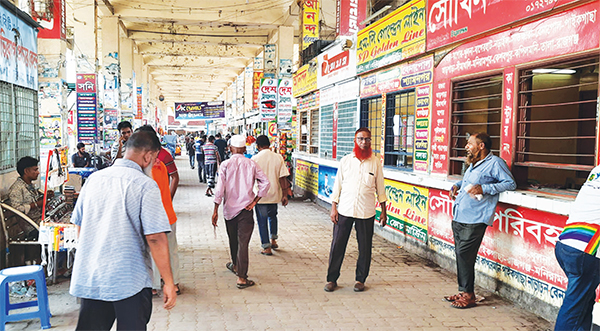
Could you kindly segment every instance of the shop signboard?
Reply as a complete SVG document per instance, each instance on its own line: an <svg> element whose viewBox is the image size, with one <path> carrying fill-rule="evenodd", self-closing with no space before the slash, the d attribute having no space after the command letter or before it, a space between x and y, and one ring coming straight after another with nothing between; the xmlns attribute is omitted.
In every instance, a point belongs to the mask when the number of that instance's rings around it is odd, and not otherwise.
<svg viewBox="0 0 600 331"><path fill-rule="evenodd" d="M319 39L319 21L319 4L320 4L318 0L304 0L302 7L302 41L302 50L306 49L310 44Z"/></svg>
<svg viewBox="0 0 600 331"><path fill-rule="evenodd" d="M516 103L514 91L516 87L515 80L516 71L515 67L509 67L504 70L504 88L502 108L502 121L501 142L500 157L506 161L508 167L510 168L512 164L513 154L514 149L512 140L513 134L513 110Z"/></svg>
<svg viewBox="0 0 600 331"><path fill-rule="evenodd" d="M42 26L38 34L38 38L43 39L57 39L66 40L66 0L50 0L42 3L51 5L49 6L43 6L37 9L35 5L31 10L31 17ZM39 13L36 9L40 10ZM43 10L39 9L43 8Z"/></svg>
<svg viewBox="0 0 600 331"><path fill-rule="evenodd" d="M318 194L318 187L319 165L303 160L297 159L294 179L295 181L295 186L300 188L317 196Z"/></svg>
<svg viewBox="0 0 600 331"><path fill-rule="evenodd" d="M413 0L373 24L362 30L358 33L357 52L357 73L360 74L386 66L425 52L426 20L425 9L425 0Z"/></svg>
<svg viewBox="0 0 600 331"><path fill-rule="evenodd" d="M291 129L291 122L293 110L292 107L292 88L293 82L291 78L283 78L285 79L280 79L278 88L277 117L277 125L280 130L287 130Z"/></svg>
<svg viewBox="0 0 600 331"><path fill-rule="evenodd" d="M143 116L142 109L142 87L136 87L136 112L135 119L141 120Z"/></svg>
<svg viewBox="0 0 600 331"><path fill-rule="evenodd" d="M265 79L261 79L261 86L259 92L259 97L260 103L259 105L261 122L275 121L276 119L278 103L278 91L279 79L274 79L269 78Z"/></svg>
<svg viewBox="0 0 600 331"><path fill-rule="evenodd" d="M413 238L423 243L427 243L428 239L428 216L429 212L428 208L429 190L428 188L411 185L404 183L391 180L385 178L385 190L387 199L386 206L388 219L387 226L405 235ZM378 203L377 213L377 220L381 213L381 207Z"/></svg>
<svg viewBox="0 0 600 331"><path fill-rule="evenodd" d="M362 23L366 19L367 7L367 0L337 0L336 3L336 32L337 36L352 36L365 27Z"/></svg>
<svg viewBox="0 0 600 331"><path fill-rule="evenodd" d="M356 57L355 50L342 48L342 44L337 44L325 52L321 53L318 57L318 70L317 85L319 89L352 78L356 76Z"/></svg>
<svg viewBox="0 0 600 331"><path fill-rule="evenodd" d="M515 22L544 12L558 8L566 4L575 2L577 0L551 0L529 1L497 1L475 0L436 0L428 2L427 50L430 50L456 42Z"/></svg>
<svg viewBox="0 0 600 331"><path fill-rule="evenodd" d="M261 79L265 77L264 76L262 71L254 71L253 74L253 104L253 108L252 106L253 111L258 111L259 107L259 94Z"/></svg>
<svg viewBox="0 0 600 331"><path fill-rule="evenodd" d="M320 105L323 106L335 104L337 102L341 102L358 99L360 82L357 78L353 80L345 83L332 86L326 89L320 90Z"/></svg>
<svg viewBox="0 0 600 331"><path fill-rule="evenodd" d="M320 199L329 203L332 203L331 196L333 192L333 189L337 173L337 168L335 168L323 165L318 165L318 196Z"/></svg>
<svg viewBox="0 0 600 331"><path fill-rule="evenodd" d="M0 80L9 83L38 91L38 77L37 30L30 26L0 4ZM16 30L18 35L14 34ZM18 40L18 45L15 41Z"/></svg>
<svg viewBox="0 0 600 331"><path fill-rule="evenodd" d="M430 126L431 92L432 88L432 84L424 84L426 85L418 86L415 90L416 97L415 122L415 135L414 150L415 148L413 171L424 173L428 172L429 164Z"/></svg>
<svg viewBox="0 0 600 331"><path fill-rule="evenodd" d="M225 110L224 101L214 101L210 102L197 102L175 103L175 118L181 120L191 120L206 119L225 118Z"/></svg>
<svg viewBox="0 0 600 331"><path fill-rule="evenodd" d="M318 58L314 58L304 65L297 70L293 77L293 96L296 98L305 94L313 91L317 89L318 65Z"/></svg>
<svg viewBox="0 0 600 331"><path fill-rule="evenodd" d="M567 284L567 279L555 258L554 251L555 245L566 221L566 216L500 203L496 209L494 217L494 225L487 230L481 246L476 264L476 270L495 278L499 279L517 289L532 295L547 303L557 306L561 304ZM449 196L449 192L436 189L429 189L429 247L438 253L451 259L455 259L453 234L451 227L453 203Z"/></svg>
<svg viewBox="0 0 600 331"><path fill-rule="evenodd" d="M533 61L581 52L586 50L598 48L600 37L600 23L597 19L597 2L580 6L556 15L462 45L449 52L439 63L434 72L432 121L432 143L433 173L446 174L448 167L448 123L445 122L449 116L451 79L462 76L491 70L500 69Z"/></svg>
<svg viewBox="0 0 600 331"><path fill-rule="evenodd" d="M97 139L97 99L96 78L96 74L76 74L76 91L77 95L76 99L77 109L77 140L80 142L91 143L95 143Z"/></svg>
<svg viewBox="0 0 600 331"><path fill-rule="evenodd" d="M384 93L389 93L433 82L433 56L429 56L412 62L401 64L392 68L367 75L361 77L360 93L360 97L365 98Z"/></svg>

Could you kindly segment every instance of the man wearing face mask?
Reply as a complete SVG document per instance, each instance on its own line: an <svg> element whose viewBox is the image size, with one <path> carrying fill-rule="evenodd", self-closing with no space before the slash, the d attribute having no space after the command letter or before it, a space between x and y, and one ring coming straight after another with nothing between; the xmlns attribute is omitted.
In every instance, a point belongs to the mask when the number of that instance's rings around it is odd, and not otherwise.
<svg viewBox="0 0 600 331"><path fill-rule="evenodd" d="M131 135L127 142L124 158L116 160L113 166L91 175L82 189L72 215L71 222L77 225L79 230L79 243L71 281L70 294L82 299L77 330L110 330L115 320L119 330L145 330L152 311L152 265L150 259L152 255L164 282L163 293L164 309L172 309L176 304L176 290L170 266L167 232L171 231L168 218L162 203L159 188L150 176L153 165L161 148L159 138L151 132L140 131Z"/></svg>
<svg viewBox="0 0 600 331"><path fill-rule="evenodd" d="M509 190L513 190L517 187L514 179L507 166L505 161L491 153L491 137L485 133L475 133L470 136L465 147L467 155L466 162L468 166L462 180L453 185L450 194L454 200L452 228L454 237L457 268L457 275L459 294L443 297L450 302L452 307L462 309L473 307L476 305L474 290L475 267L476 257L487 227L493 225L495 211L500 193Z"/></svg>
<svg viewBox="0 0 600 331"><path fill-rule="evenodd" d="M379 158L372 153L371 144L371 133L369 129L364 127L357 130L355 134L355 146L352 154L347 155L342 158L337 173L331 197L332 205L330 216L334 225L327 277L327 283L323 289L327 292L333 292L337 287L337 282L353 224L355 226L359 252L356 269L354 292L362 292L365 288L364 284L369 273L371 260L372 240L374 229L374 220L376 213L376 204L375 195L377 195L377 200L381 205L380 225L385 226L387 219L385 186L381 162Z"/></svg>

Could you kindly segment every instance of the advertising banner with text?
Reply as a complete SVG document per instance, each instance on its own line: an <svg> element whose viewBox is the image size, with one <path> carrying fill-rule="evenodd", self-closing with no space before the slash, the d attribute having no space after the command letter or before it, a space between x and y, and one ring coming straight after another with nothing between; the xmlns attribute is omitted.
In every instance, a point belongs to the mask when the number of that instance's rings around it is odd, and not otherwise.
<svg viewBox="0 0 600 331"><path fill-rule="evenodd" d="M318 194L319 165L306 161L298 159L296 162L295 176L294 177L295 185L317 196Z"/></svg>
<svg viewBox="0 0 600 331"><path fill-rule="evenodd" d="M299 68L296 72L293 77L293 96L296 98L305 94L313 91L317 89L318 65L318 58L314 58L313 60Z"/></svg>
<svg viewBox="0 0 600 331"><path fill-rule="evenodd" d="M425 12L425 0L413 0L359 32L357 42L357 73L359 74L380 68L425 52L426 21Z"/></svg>
<svg viewBox="0 0 600 331"><path fill-rule="evenodd" d="M278 91L279 79L261 79L261 86L259 92L259 98L260 102L259 105L261 122L268 122L276 120L278 104Z"/></svg>
<svg viewBox="0 0 600 331"><path fill-rule="evenodd" d="M184 120L193 119L195 120L200 119L206 119L225 118L225 112L224 101L214 101L212 102L195 102L179 103L175 103L175 109L176 119Z"/></svg>
<svg viewBox="0 0 600 331"><path fill-rule="evenodd" d="M368 0L337 0L336 3L336 32L337 36L352 36L365 27L365 25L361 24L366 18Z"/></svg>
<svg viewBox="0 0 600 331"><path fill-rule="evenodd" d="M11 12L0 5L0 81L3 81L38 91L38 55L37 30L25 23Z"/></svg>
<svg viewBox="0 0 600 331"><path fill-rule="evenodd" d="M319 26L320 22L319 17L319 4L320 4L318 0L304 0L302 8L302 41L301 39L302 46L302 50L306 49L310 44L319 39Z"/></svg>

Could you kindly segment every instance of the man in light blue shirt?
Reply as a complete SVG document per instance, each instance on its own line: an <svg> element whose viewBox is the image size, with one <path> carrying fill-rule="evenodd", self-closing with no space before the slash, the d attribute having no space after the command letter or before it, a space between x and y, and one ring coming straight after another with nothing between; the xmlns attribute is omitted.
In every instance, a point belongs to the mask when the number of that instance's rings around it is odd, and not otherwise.
<svg viewBox="0 0 600 331"><path fill-rule="evenodd" d="M453 185L451 195L454 199L452 228L454 236L457 268L457 277L459 290L458 294L444 297L447 301L451 302L452 307L462 309L475 306L474 282L476 257L487 227L492 226L494 219L494 214L499 198L499 192L516 189L516 184L504 160L490 153L491 145L491 137L485 133L477 133L470 136L466 146L468 168L461 181Z"/></svg>
<svg viewBox="0 0 600 331"><path fill-rule="evenodd" d="M116 318L118 330L145 330L152 311L152 274L151 253L165 283L163 290L166 310L175 306L176 292L170 266L168 244L166 233L171 229L161 199L159 188L149 175L161 146L157 136L147 131L133 133L127 142L124 158L116 160L113 166L93 174L86 181L72 215L71 222L79 227L79 242L71 281L70 294L82 298L77 330L110 330Z"/></svg>

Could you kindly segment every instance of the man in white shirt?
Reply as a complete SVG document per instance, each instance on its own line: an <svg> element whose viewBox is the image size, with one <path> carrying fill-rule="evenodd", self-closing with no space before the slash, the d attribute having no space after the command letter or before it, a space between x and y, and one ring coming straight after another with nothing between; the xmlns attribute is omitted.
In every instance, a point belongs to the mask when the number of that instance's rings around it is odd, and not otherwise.
<svg viewBox="0 0 600 331"><path fill-rule="evenodd" d="M352 154L347 155L342 158L336 177L332 194L332 207L330 215L331 219L334 224L332 245L331 246L327 279L327 283L324 290L330 292L335 290L348 241L350 236L353 224L355 224L359 253L357 264L354 291L359 292L364 291L366 279L370 268L372 241L376 211L375 193L381 206L380 225L385 226L387 220L385 187L381 162L378 157L373 155L371 147L371 134L368 128L359 128L355 134L355 146Z"/></svg>
<svg viewBox="0 0 600 331"><path fill-rule="evenodd" d="M274 152L269 149L270 144L268 136L261 135L257 138L256 143L259 153L252 158L259 166L269 179L270 187L266 197L262 198L255 207L262 247L261 255L272 255L272 250L279 247L276 241L278 238L278 226L277 211L279 201L284 206L288 205L289 183L286 177L290 175L282 156ZM271 241L269 243L269 233Z"/></svg>

